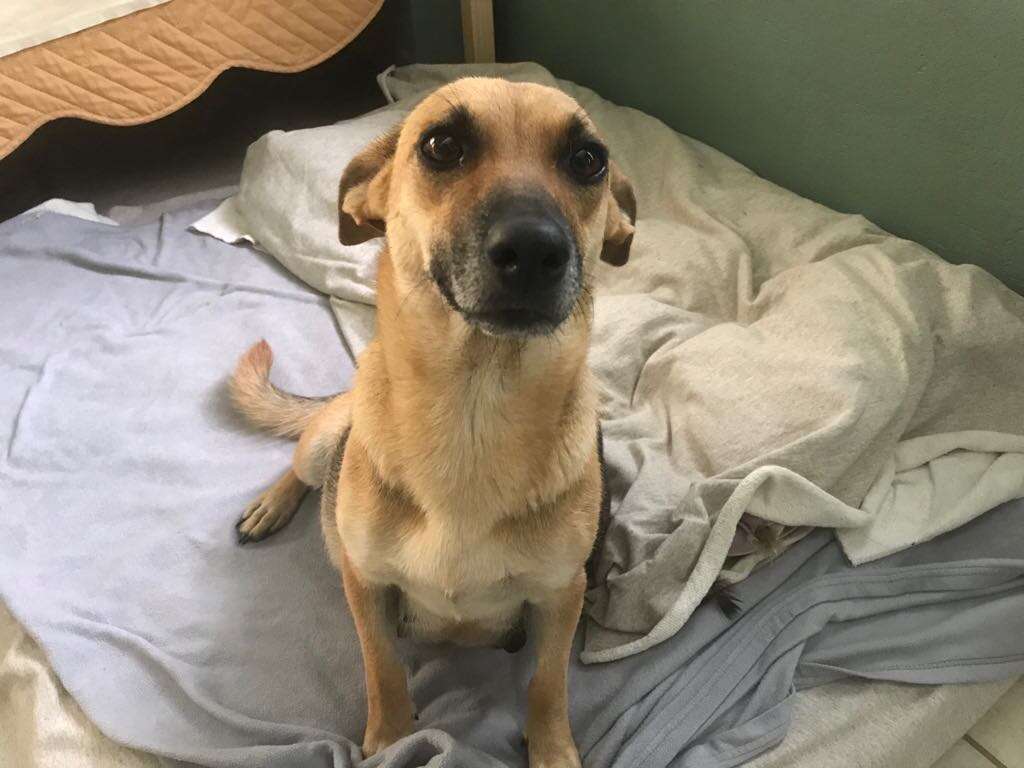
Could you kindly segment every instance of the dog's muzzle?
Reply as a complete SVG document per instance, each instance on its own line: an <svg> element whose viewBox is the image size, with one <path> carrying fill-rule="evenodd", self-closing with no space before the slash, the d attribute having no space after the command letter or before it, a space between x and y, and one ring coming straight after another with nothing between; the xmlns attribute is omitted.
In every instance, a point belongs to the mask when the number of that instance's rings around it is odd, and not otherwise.
<svg viewBox="0 0 1024 768"><path fill-rule="evenodd" d="M476 217L475 235L464 237L465 247L447 247L431 262L431 274L447 302L469 322L494 335L529 335L550 333L568 317L580 294L580 256L569 226L553 198L539 193L500 194L492 197L481 207Z"/></svg>
<svg viewBox="0 0 1024 768"><path fill-rule="evenodd" d="M539 190L515 193L505 192L492 196L479 208L470 232L459 234L436 250L430 266L430 274L446 302L468 321L492 335L527 336L553 332L569 315L581 295L581 256L571 228L551 195Z"/></svg>
<svg viewBox="0 0 1024 768"><path fill-rule="evenodd" d="M542 197L522 195L509 198L490 207L482 251L480 268L483 275L483 299L478 316L497 329L526 330L532 327L553 329L565 319L575 299L578 281L578 254L567 223L555 205Z"/></svg>

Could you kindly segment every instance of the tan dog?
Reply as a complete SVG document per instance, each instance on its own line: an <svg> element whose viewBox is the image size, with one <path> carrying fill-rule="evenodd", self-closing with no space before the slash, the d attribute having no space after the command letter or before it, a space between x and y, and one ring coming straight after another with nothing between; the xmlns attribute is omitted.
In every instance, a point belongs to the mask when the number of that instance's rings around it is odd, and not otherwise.
<svg viewBox="0 0 1024 768"><path fill-rule="evenodd" d="M289 396L269 384L270 348L262 342L241 359L232 382L235 402L253 423L281 434L300 437L292 469L248 509L238 528L241 542L259 539L287 524L308 486L324 485L321 522L330 555L341 573L364 656L368 712L363 751L370 756L412 731L413 707L392 638L397 634L435 641L514 647L521 644L524 607L532 608L531 627L537 634L537 668L529 686L526 734L533 767L580 765L567 716L566 671L586 584L584 567L595 543L602 493L596 394L586 362L592 314L591 288L598 259L624 264L632 238L636 201L589 119L573 99L549 87L473 77L455 82L425 98L401 124L355 158L342 175L339 197L341 241L350 244L386 232L377 281L377 335L361 356L353 389L326 402Z"/></svg>

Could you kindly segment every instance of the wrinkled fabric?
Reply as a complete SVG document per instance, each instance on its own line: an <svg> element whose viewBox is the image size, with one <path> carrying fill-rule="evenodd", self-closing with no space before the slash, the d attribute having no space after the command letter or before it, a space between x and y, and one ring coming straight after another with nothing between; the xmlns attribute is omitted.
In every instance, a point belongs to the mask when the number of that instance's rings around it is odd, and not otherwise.
<svg viewBox="0 0 1024 768"><path fill-rule="evenodd" d="M267 256L185 231L200 211L184 210L150 223L116 227L43 212L0 224L0 499L6 529L0 540L0 598L40 645L66 689L101 730L116 741L185 765L279 768L357 765L366 707L359 647L337 574L326 559L313 493L288 527L261 545L237 547L233 527L242 509L288 465L292 444L252 432L233 414L223 385L237 355L261 335L277 350L276 383L312 396L344 388L352 374L327 303ZM578 662L584 633L577 635L569 681L572 727L587 766L734 766L780 742L791 718L795 689L843 676L934 683L994 680L1021 674L1024 630L1024 504L1013 503L920 546L853 569L828 530L810 534L736 587L742 613L731 621L712 603L696 610L681 632L639 656L596 666ZM419 717L417 731L365 765L390 768L526 766L522 737L527 681L533 666L533 643L518 654L401 644Z"/></svg>
<svg viewBox="0 0 1024 768"><path fill-rule="evenodd" d="M337 242L336 182L350 157L405 114L425 92L465 74L489 74L561 87L583 104L609 142L612 155L635 184L639 216L629 265L600 268L591 359L602 388L602 418L613 501L612 521L599 558L599 585L588 594L585 662L607 661L638 653L678 632L718 577L736 583L816 527L834 527L850 560L865 563L953 529L1001 503L1024 493L1024 300L978 267L949 265L923 247L883 232L862 217L837 213L765 181L731 159L640 112L611 104L585 88L557 80L536 64L403 67L381 76L385 92L396 103L364 117L323 128L267 135L249 149L239 195L229 203L235 226L311 285L329 294L348 348L357 353L372 335L373 261L379 241L348 249ZM214 231L216 217L197 226Z"/></svg>

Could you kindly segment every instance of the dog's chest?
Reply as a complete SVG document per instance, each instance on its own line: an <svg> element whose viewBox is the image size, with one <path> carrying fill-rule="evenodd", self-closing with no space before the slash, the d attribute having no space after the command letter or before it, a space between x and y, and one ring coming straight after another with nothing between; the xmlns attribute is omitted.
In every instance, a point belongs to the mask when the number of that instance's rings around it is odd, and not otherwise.
<svg viewBox="0 0 1024 768"><path fill-rule="evenodd" d="M476 621L506 612L551 590L560 587L572 577L570 570L551 565L551 560L540 553L524 555L504 537L474 525L442 518L428 520L399 540L383 543L374 562L360 563L370 580L396 585L418 604L436 615L459 621Z"/></svg>

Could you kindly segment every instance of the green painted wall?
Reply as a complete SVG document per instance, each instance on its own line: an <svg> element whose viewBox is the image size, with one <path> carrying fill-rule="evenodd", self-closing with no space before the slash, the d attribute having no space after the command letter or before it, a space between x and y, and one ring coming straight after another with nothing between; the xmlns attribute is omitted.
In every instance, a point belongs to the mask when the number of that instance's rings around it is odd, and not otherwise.
<svg viewBox="0 0 1024 768"><path fill-rule="evenodd" d="M495 0L496 47L499 61L534 60L560 76L587 85L613 101L637 107L736 158L766 178L837 209L861 213L888 230L922 242L949 260L979 263L1019 290L1024 288L1024 0L528 0Z"/></svg>
<svg viewBox="0 0 1024 768"><path fill-rule="evenodd" d="M459 0L387 0L388 7L397 17L396 42L396 64L421 63L460 63L465 59L461 26L461 8Z"/></svg>

